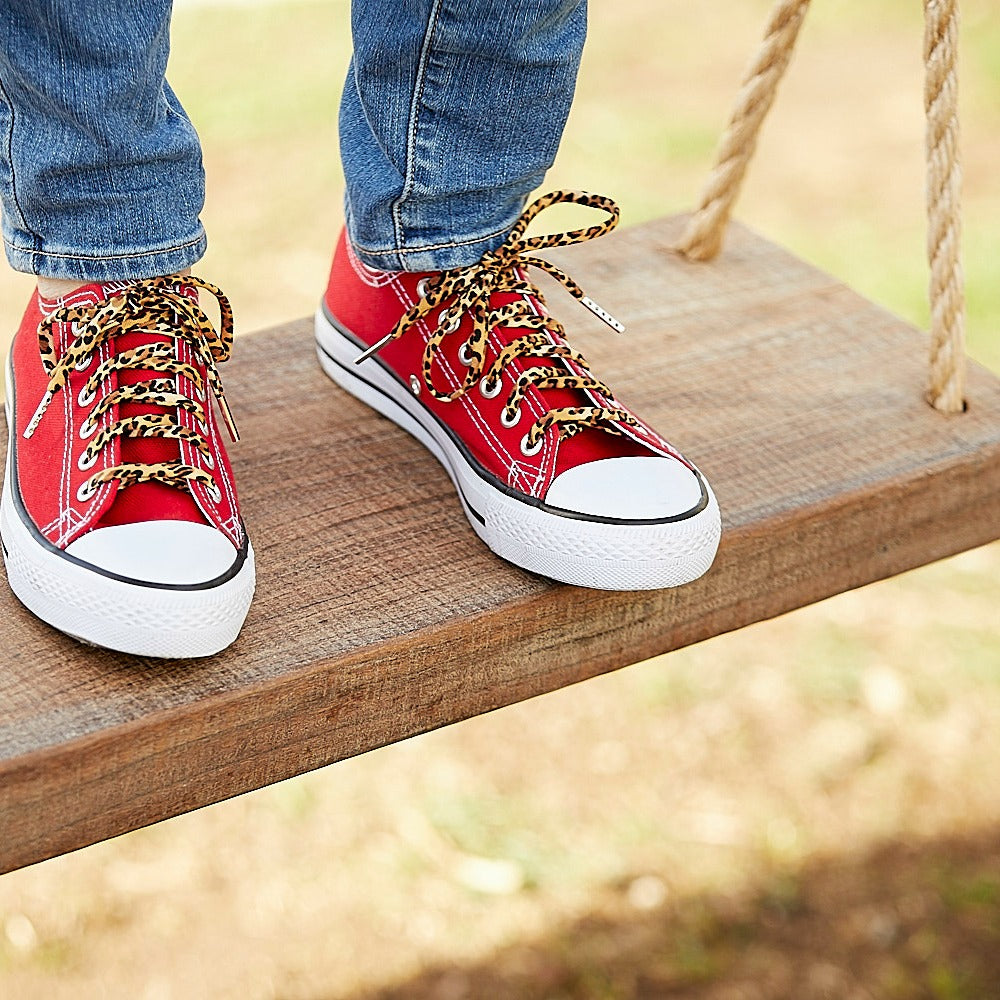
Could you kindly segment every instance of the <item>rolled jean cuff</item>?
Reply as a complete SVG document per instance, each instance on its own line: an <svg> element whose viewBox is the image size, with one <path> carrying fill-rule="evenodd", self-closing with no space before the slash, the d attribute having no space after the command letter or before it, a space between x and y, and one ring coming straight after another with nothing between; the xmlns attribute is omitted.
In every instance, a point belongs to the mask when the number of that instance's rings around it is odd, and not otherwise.
<svg viewBox="0 0 1000 1000"><path fill-rule="evenodd" d="M348 237L356 256L368 266L383 271L402 271L417 272L440 271L469 266L478 262L484 254L501 246L507 238L521 210L512 211L505 206L509 221L488 233L452 233L441 225L416 227L424 230L424 240L418 237L396 243L388 241L383 246L373 245L357 235L358 221L352 209L350 194L346 191L343 203ZM378 234L368 232L369 238ZM438 235L444 238L434 239Z"/></svg>
<svg viewBox="0 0 1000 1000"><path fill-rule="evenodd" d="M70 250L44 249L20 246L5 236L4 245L7 258L13 270L42 277L89 282L144 279L175 273L191 266L204 256L207 246L207 237L202 226L190 238L167 246L135 249L116 253L87 254Z"/></svg>
<svg viewBox="0 0 1000 1000"><path fill-rule="evenodd" d="M397 248L382 250L360 247L352 241L352 246L357 256L368 266L385 271L405 271L416 272L439 271L469 266L479 261L485 253L502 245L509 233L509 227L499 232L462 240L454 240L433 245Z"/></svg>

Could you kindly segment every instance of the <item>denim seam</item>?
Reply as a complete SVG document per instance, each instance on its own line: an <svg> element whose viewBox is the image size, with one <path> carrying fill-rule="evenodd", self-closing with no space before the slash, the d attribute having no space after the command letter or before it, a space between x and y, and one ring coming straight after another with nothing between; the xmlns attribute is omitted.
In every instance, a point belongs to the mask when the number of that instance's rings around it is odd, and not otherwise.
<svg viewBox="0 0 1000 1000"><path fill-rule="evenodd" d="M405 237L401 216L401 206L411 192L414 183L416 135L419 121L419 113L426 77L426 71L432 39L434 34L443 0L434 0L423 41L410 111L410 119L407 132L407 154L403 189L391 208L398 253L404 252Z"/></svg>
<svg viewBox="0 0 1000 1000"><path fill-rule="evenodd" d="M18 220L23 230L34 238L39 245L41 241L40 235L29 226L18 196L14 167L13 144L13 138L15 122L15 106L1 78L0 80L0 92L10 111L10 122L7 134L7 159L10 172L13 203L16 208L19 219Z"/></svg>
<svg viewBox="0 0 1000 1000"><path fill-rule="evenodd" d="M94 255L52 252L39 249L30 249L18 246L9 240L4 239L4 243L14 251L23 254L32 254L59 259L85 260L92 261L106 261L121 260L158 255L184 249L196 245L203 240L205 235L203 230L195 238L183 243L158 248L127 253L104 255Z"/></svg>
<svg viewBox="0 0 1000 1000"><path fill-rule="evenodd" d="M509 232L509 225L494 232L481 235L465 240L451 241L435 244L410 247L398 247L390 249L376 250L357 244L353 244L356 250L374 256L386 256L404 254L412 254L427 251L433 251L471 245L503 235Z"/></svg>

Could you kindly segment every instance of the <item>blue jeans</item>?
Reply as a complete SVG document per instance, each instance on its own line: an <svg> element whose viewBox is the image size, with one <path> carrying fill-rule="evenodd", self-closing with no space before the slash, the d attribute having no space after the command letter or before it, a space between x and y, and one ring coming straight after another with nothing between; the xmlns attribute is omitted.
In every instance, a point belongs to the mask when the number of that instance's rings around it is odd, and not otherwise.
<svg viewBox="0 0 1000 1000"><path fill-rule="evenodd" d="M354 53L341 103L340 140L345 179L348 235L366 264L388 270L435 270L467 265L500 244L554 157L571 102L586 29L586 0L357 0L352 15ZM203 255L207 241L199 216L204 200L204 178L198 136L165 78L172 0L124 4L107 0L0 0L0 199L6 255L14 269L53 278L96 280L151 277L189 267Z"/></svg>

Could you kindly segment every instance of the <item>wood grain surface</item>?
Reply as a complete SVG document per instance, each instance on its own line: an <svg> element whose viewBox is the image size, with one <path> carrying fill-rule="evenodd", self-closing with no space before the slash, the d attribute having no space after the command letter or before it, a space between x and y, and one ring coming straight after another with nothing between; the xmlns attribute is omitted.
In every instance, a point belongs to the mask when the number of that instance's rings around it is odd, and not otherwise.
<svg viewBox="0 0 1000 1000"><path fill-rule="evenodd" d="M230 796L748 624L993 539L1000 534L1000 381L973 365L967 414L945 418L924 403L927 337L786 252L737 225L721 258L711 265L687 263L668 251L684 221L676 217L618 233L603 241L553 254L596 300L629 325L619 338L558 291L549 300L599 374L701 466L715 488L724 512L724 538L716 564L705 578L680 590L614 595L557 585L501 562L480 543L466 523L446 474L418 443L328 382L316 365L308 320L242 338L224 376L244 441L231 452L258 561L258 595L238 643L217 658L190 663L138 659L81 646L28 615L4 586L0 592L0 872L23 866Z"/></svg>

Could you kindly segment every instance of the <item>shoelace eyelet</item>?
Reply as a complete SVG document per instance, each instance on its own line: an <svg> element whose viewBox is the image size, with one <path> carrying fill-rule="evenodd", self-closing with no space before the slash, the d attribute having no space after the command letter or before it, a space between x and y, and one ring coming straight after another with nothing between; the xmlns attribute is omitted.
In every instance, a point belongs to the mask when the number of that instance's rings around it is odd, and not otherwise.
<svg viewBox="0 0 1000 1000"><path fill-rule="evenodd" d="M492 399L499 395L502 390L502 382L500 378L497 378L491 389L489 378L483 378L479 383L479 390L481 395L487 399Z"/></svg>
<svg viewBox="0 0 1000 1000"><path fill-rule="evenodd" d="M78 501L83 502L89 501L97 492L97 488L89 478L81 484L76 493L76 497Z"/></svg>
<svg viewBox="0 0 1000 1000"><path fill-rule="evenodd" d="M86 457L88 453L87 449L84 449L80 454L77 461L78 470L85 471L96 465L99 456L95 453L91 453L89 459Z"/></svg>
<svg viewBox="0 0 1000 1000"><path fill-rule="evenodd" d="M544 443L544 438L540 438L534 447L528 444L529 435L525 433L520 442L520 452L526 457L531 457L538 454L542 448Z"/></svg>
<svg viewBox="0 0 1000 1000"><path fill-rule="evenodd" d="M214 455L210 452L203 455L203 462L205 466L209 469L214 469L216 464L215 462Z"/></svg>
<svg viewBox="0 0 1000 1000"><path fill-rule="evenodd" d="M424 298L426 295L430 280L429 278L423 277L417 282L416 289L416 293L419 298Z"/></svg>
<svg viewBox="0 0 1000 1000"><path fill-rule="evenodd" d="M222 498L222 492L214 482L206 485L206 491L208 495L214 503L219 503Z"/></svg>
<svg viewBox="0 0 1000 1000"><path fill-rule="evenodd" d="M450 334L455 332L461 327L461 316L455 316L447 326L443 325L447 317L447 310L442 310L438 317L438 325L444 334Z"/></svg>
<svg viewBox="0 0 1000 1000"><path fill-rule="evenodd" d="M96 390L91 391L90 393L85 395L85 391L87 386L85 383L77 397L77 402L80 407L87 407L91 405L96 398Z"/></svg>
<svg viewBox="0 0 1000 1000"><path fill-rule="evenodd" d="M469 352L469 342L465 340L462 344L458 352L458 358L461 363L467 367L471 367L475 360L473 356Z"/></svg>
<svg viewBox="0 0 1000 1000"><path fill-rule="evenodd" d="M84 419L79 428L78 435L81 440L85 440L91 437L97 431L98 427L97 423L88 415L88 417Z"/></svg>
<svg viewBox="0 0 1000 1000"><path fill-rule="evenodd" d="M506 408L501 412L500 418L500 422L503 427L508 429L512 428L518 424L521 418L521 409L515 406L512 417L508 418L507 414L508 412Z"/></svg>

